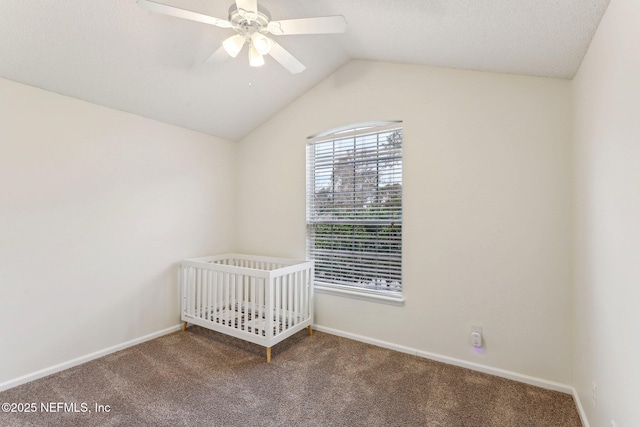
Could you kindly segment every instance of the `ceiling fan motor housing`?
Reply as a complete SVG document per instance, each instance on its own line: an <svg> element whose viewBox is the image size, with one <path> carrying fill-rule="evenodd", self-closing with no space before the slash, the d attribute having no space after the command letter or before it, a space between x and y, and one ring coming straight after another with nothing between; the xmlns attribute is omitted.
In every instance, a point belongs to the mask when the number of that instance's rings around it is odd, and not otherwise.
<svg viewBox="0 0 640 427"><path fill-rule="evenodd" d="M239 9L234 2L229 9L229 16L228 21L232 24L232 28L238 33L244 35L248 40L252 34L258 32L264 34L268 33L268 25L271 19L270 14L267 9L259 5L257 13L249 12Z"/></svg>

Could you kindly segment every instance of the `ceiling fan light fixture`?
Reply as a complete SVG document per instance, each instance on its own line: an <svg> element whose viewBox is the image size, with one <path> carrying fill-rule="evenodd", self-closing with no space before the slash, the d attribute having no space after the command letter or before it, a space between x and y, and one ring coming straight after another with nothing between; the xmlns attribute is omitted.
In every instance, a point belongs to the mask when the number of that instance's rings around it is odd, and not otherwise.
<svg viewBox="0 0 640 427"><path fill-rule="evenodd" d="M265 63L263 55L260 54L257 50L253 44L252 44L249 49L249 60L250 66L255 67L259 67L263 65Z"/></svg>
<svg viewBox="0 0 640 427"><path fill-rule="evenodd" d="M262 55L267 55L270 51L274 44L273 40L258 32L256 32L251 35L252 44L255 48L258 53Z"/></svg>
<svg viewBox="0 0 640 427"><path fill-rule="evenodd" d="M235 58L239 53L242 49L245 42L245 37L239 34L237 34L231 37L230 37L223 41L223 46L225 50L230 56Z"/></svg>

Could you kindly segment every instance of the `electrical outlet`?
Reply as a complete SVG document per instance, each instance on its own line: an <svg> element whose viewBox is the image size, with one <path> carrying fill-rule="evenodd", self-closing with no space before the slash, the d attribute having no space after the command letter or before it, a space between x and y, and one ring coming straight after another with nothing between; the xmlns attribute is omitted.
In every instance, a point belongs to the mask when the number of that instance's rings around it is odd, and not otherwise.
<svg viewBox="0 0 640 427"><path fill-rule="evenodd" d="M472 326L471 339L471 343L474 348L480 348L483 346L482 327L478 326Z"/></svg>
<svg viewBox="0 0 640 427"><path fill-rule="evenodd" d="M597 398L597 385L595 381L592 381L592 406L595 408L597 408L598 399Z"/></svg>

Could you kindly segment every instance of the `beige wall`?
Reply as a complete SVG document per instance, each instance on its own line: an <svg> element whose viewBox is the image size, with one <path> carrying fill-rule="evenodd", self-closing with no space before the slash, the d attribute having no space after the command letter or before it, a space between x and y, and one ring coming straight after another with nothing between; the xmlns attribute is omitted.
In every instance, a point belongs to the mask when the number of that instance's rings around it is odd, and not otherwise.
<svg viewBox="0 0 640 427"><path fill-rule="evenodd" d="M636 0L612 0L573 84L575 103L575 165L576 211L575 282L574 296L576 312L575 384L592 426L610 426L613 419L618 427L640 426L640 369L638 363L640 352L640 56L640 3ZM597 383L598 407L592 405L592 381Z"/></svg>
<svg viewBox="0 0 640 427"><path fill-rule="evenodd" d="M0 80L0 325L0 386L22 376L139 338L178 324L177 262L183 258L227 251L232 248L234 211L233 178L234 144L212 137L4 80Z"/></svg>
<svg viewBox="0 0 640 427"><path fill-rule="evenodd" d="M566 384L571 383L571 357L572 342L570 288L571 178L571 120L570 85L567 81L383 63L352 61L240 142L238 151L237 246L244 252L296 257L305 256L305 138L315 133L349 123L397 118L404 121L404 280L406 305L399 307L323 294L317 294L316 324L383 341ZM469 340L471 324L483 325L487 345L483 352L473 351Z"/></svg>

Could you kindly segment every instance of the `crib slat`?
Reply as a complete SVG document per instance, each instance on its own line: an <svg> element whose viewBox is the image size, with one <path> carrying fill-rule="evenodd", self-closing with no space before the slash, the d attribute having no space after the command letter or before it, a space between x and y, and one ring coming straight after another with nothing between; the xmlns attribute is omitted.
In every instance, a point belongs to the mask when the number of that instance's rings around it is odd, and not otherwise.
<svg viewBox="0 0 640 427"><path fill-rule="evenodd" d="M183 266L181 272L181 317L187 314L187 289L189 284L187 274L187 268Z"/></svg>
<svg viewBox="0 0 640 427"><path fill-rule="evenodd" d="M299 301L298 282L298 278L297 273L291 273L292 286L294 295L293 295L292 318L292 324L295 325L298 323L298 311Z"/></svg>
<svg viewBox="0 0 640 427"><path fill-rule="evenodd" d="M233 328L237 328L236 319L236 308L237 295L236 280L237 276L234 274L230 276L231 285L232 283L231 290L231 317L232 315L231 321L232 321L231 325Z"/></svg>
<svg viewBox="0 0 640 427"><path fill-rule="evenodd" d="M243 275L237 273L236 278L237 295L236 297L237 309L238 329L242 330L244 329L242 313L243 309L243 304L244 294L243 292L244 288L243 279Z"/></svg>
<svg viewBox="0 0 640 427"><path fill-rule="evenodd" d="M273 284L275 289L275 312L274 312L276 324L275 325L276 331L276 335L281 332L280 318L281 320L281 301L280 278L278 277L271 280Z"/></svg>
<svg viewBox="0 0 640 427"><path fill-rule="evenodd" d="M190 276L192 268L191 267L187 267L185 273L185 281L184 292L185 301L184 299L185 307L185 315L190 315L190 293L189 289L192 284L191 278Z"/></svg>
<svg viewBox="0 0 640 427"><path fill-rule="evenodd" d="M242 274L236 274L236 280L235 278L236 284L236 317L238 324L237 328L242 330Z"/></svg>
<svg viewBox="0 0 640 427"><path fill-rule="evenodd" d="M306 282L306 273L303 269L300 274L301 300L301 310L300 314L301 318L301 322L307 320L306 310L307 306Z"/></svg>
<svg viewBox="0 0 640 427"><path fill-rule="evenodd" d="M309 270L304 269L303 274L304 277L303 279L304 297L304 319L306 320L309 316L309 288L308 284L309 280Z"/></svg>
<svg viewBox="0 0 640 427"><path fill-rule="evenodd" d="M196 312L198 318L203 318L203 305L204 305L202 297L203 297L204 277L206 273L204 269L199 269L199 276L197 294L197 299Z"/></svg>
<svg viewBox="0 0 640 427"><path fill-rule="evenodd" d="M233 274L229 273L227 276L228 280L228 293L225 302L227 307L228 321L227 325L233 328L233 305L232 301L233 297Z"/></svg>
<svg viewBox="0 0 640 427"><path fill-rule="evenodd" d="M299 317L299 322L301 322L305 320L306 319L304 315L305 308L304 304L305 300L304 279L304 271L300 271L299 274L299 282L298 287L299 285L300 301L300 306L298 315Z"/></svg>
<svg viewBox="0 0 640 427"><path fill-rule="evenodd" d="M287 291L285 283L284 277L280 276L279 279L281 291L281 300L280 323L280 331L284 331L285 327L286 317L286 309Z"/></svg>
<svg viewBox="0 0 640 427"><path fill-rule="evenodd" d="M202 304L204 307L204 315L205 319L209 320L211 316L211 305L209 302L209 295L211 291L211 271L205 270L204 290L204 294L202 296Z"/></svg>
<svg viewBox="0 0 640 427"><path fill-rule="evenodd" d="M252 328L251 333L258 334L257 314L258 312L257 302L258 288L255 277L251 276L250 280L251 296L251 308Z"/></svg>
<svg viewBox="0 0 640 427"><path fill-rule="evenodd" d="M219 285L219 274L218 272L214 272L214 280L213 287L214 285L213 302L213 307L214 321L219 324L219 320L218 313L219 315L218 306L218 295L220 286Z"/></svg>
<svg viewBox="0 0 640 427"><path fill-rule="evenodd" d="M185 314L186 304L186 287L188 283L186 279L186 267L182 266L180 270L180 275L181 293L180 298L181 296L181 319L184 314Z"/></svg>
<svg viewBox="0 0 640 427"><path fill-rule="evenodd" d="M246 293L245 312L245 321L247 322L253 319L252 298L252 277L248 275L245 278ZM253 331L248 329L252 327L249 325L246 329L247 332L251 332Z"/></svg>
<svg viewBox="0 0 640 427"><path fill-rule="evenodd" d="M242 312L243 282L242 275L236 273L235 278L235 307L236 315L237 329L242 330L242 320L241 316Z"/></svg>
<svg viewBox="0 0 640 427"><path fill-rule="evenodd" d="M292 322L295 326L298 322L298 313L299 299L298 284L297 277L297 273L291 273L292 286L294 295L293 295L292 318Z"/></svg>
<svg viewBox="0 0 640 427"><path fill-rule="evenodd" d="M202 317L201 303L202 287L202 280L203 270L198 268L197 272L196 285L196 298L195 313L198 318Z"/></svg>
<svg viewBox="0 0 640 427"><path fill-rule="evenodd" d="M210 284L209 302L210 320L215 322L216 314L215 302L216 282L216 278L217 274L215 271L211 271Z"/></svg>
<svg viewBox="0 0 640 427"><path fill-rule="evenodd" d="M186 313L187 315L191 315L191 311L190 296L191 294L190 289L193 284L193 282L191 279L191 274L192 268L188 268L188 270L186 274L187 276L187 282L185 291L186 293Z"/></svg>
<svg viewBox="0 0 640 427"><path fill-rule="evenodd" d="M263 307L264 301L263 294L264 290L261 286L261 285L260 281L257 281L257 287L258 295L257 293L258 314L258 318L260 322L260 324L262 324L263 316ZM264 324L261 329L260 327L259 330L259 334L262 335L262 330L264 330Z"/></svg>
<svg viewBox="0 0 640 427"><path fill-rule="evenodd" d="M206 306L207 308L207 285L208 271L204 269L202 271L202 281L201 292L200 299L201 297L200 312L200 316L202 319L206 319L207 311Z"/></svg>
<svg viewBox="0 0 640 427"><path fill-rule="evenodd" d="M289 292L288 309L288 327L289 329L292 325L293 307L293 297L294 289L293 291L291 276L287 274L287 284Z"/></svg>
<svg viewBox="0 0 640 427"><path fill-rule="evenodd" d="M266 335L266 313L264 305L264 291L263 280L260 278L255 278L256 288L257 293L256 296L257 298L256 303L258 324L257 329L257 333L261 336ZM254 263L254 267L256 267L258 263Z"/></svg>
<svg viewBox="0 0 640 427"><path fill-rule="evenodd" d="M248 288L248 276L244 275L242 277L243 294L242 305L244 313L244 321L242 322L244 331L248 330L247 322L249 321L248 304L248 295L249 297Z"/></svg>
<svg viewBox="0 0 640 427"><path fill-rule="evenodd" d="M208 276L208 270L203 269L202 274L202 294L201 299L202 303L201 308L201 318L206 319L207 319L208 315L207 304L207 292L208 284L207 286Z"/></svg>
<svg viewBox="0 0 640 427"><path fill-rule="evenodd" d="M211 320L211 277L213 272L205 270L206 276L205 285L206 289L204 301L205 309L205 317L207 320Z"/></svg>
<svg viewBox="0 0 640 427"><path fill-rule="evenodd" d="M294 286L296 295L295 304L295 316L294 321L296 325L300 322L301 294L301 287L300 272L296 272L294 275Z"/></svg>
<svg viewBox="0 0 640 427"><path fill-rule="evenodd" d="M294 273L294 278L296 293L296 300L294 316L294 322L296 325L302 321L301 313L302 311L302 296L303 291L301 285L301 272Z"/></svg>
<svg viewBox="0 0 640 427"><path fill-rule="evenodd" d="M294 277L291 273L287 275L288 278L288 282L291 294L290 298L289 315L289 323L288 321L289 328L291 328L295 320L294 316L295 312L295 284Z"/></svg>
<svg viewBox="0 0 640 427"><path fill-rule="evenodd" d="M273 313L273 293L272 278L268 279L264 279L260 280L264 283L266 298L266 336L269 346L274 335L273 324L274 318Z"/></svg>
<svg viewBox="0 0 640 427"><path fill-rule="evenodd" d="M197 318L201 318L201 311L200 307L201 303L201 297L202 275L202 269L197 269L196 283L195 292L195 313L194 313Z"/></svg>
<svg viewBox="0 0 640 427"><path fill-rule="evenodd" d="M282 304L281 317L281 331L286 331L287 312L288 290L286 283L286 279L284 276L280 276L280 281L282 293L282 299L281 306Z"/></svg>
<svg viewBox="0 0 640 427"><path fill-rule="evenodd" d="M212 296L211 297L212 289L212 279L214 272L212 271L207 271L206 290L206 297L205 301L206 313L206 317L210 322L212 315L212 306L211 308L212 300L211 302Z"/></svg>
<svg viewBox="0 0 640 427"><path fill-rule="evenodd" d="M280 328L284 333L285 327L287 320L287 285L284 279L284 277L280 276L280 291L281 293L280 297L281 301L280 320Z"/></svg>
<svg viewBox="0 0 640 427"><path fill-rule="evenodd" d="M202 269L201 270L198 298L199 298L198 311L198 317L203 318L204 318L204 309L205 303L204 296L205 290L206 284L205 286L206 276L206 270Z"/></svg>
<svg viewBox="0 0 640 427"><path fill-rule="evenodd" d="M229 326L229 310L230 312L229 303L230 298L229 289L229 273L224 273L224 293L222 299L223 297L224 311L224 319L225 325Z"/></svg>
<svg viewBox="0 0 640 427"><path fill-rule="evenodd" d="M281 295L280 296L280 309L279 313L280 321L280 331L283 332L285 323L286 319L285 317L286 309L286 290L284 280L282 276L278 278L280 291Z"/></svg>
<svg viewBox="0 0 640 427"><path fill-rule="evenodd" d="M191 276L190 280L189 293L189 314L193 317L195 314L195 298L196 276L196 270L195 268L191 268L190 276Z"/></svg>

